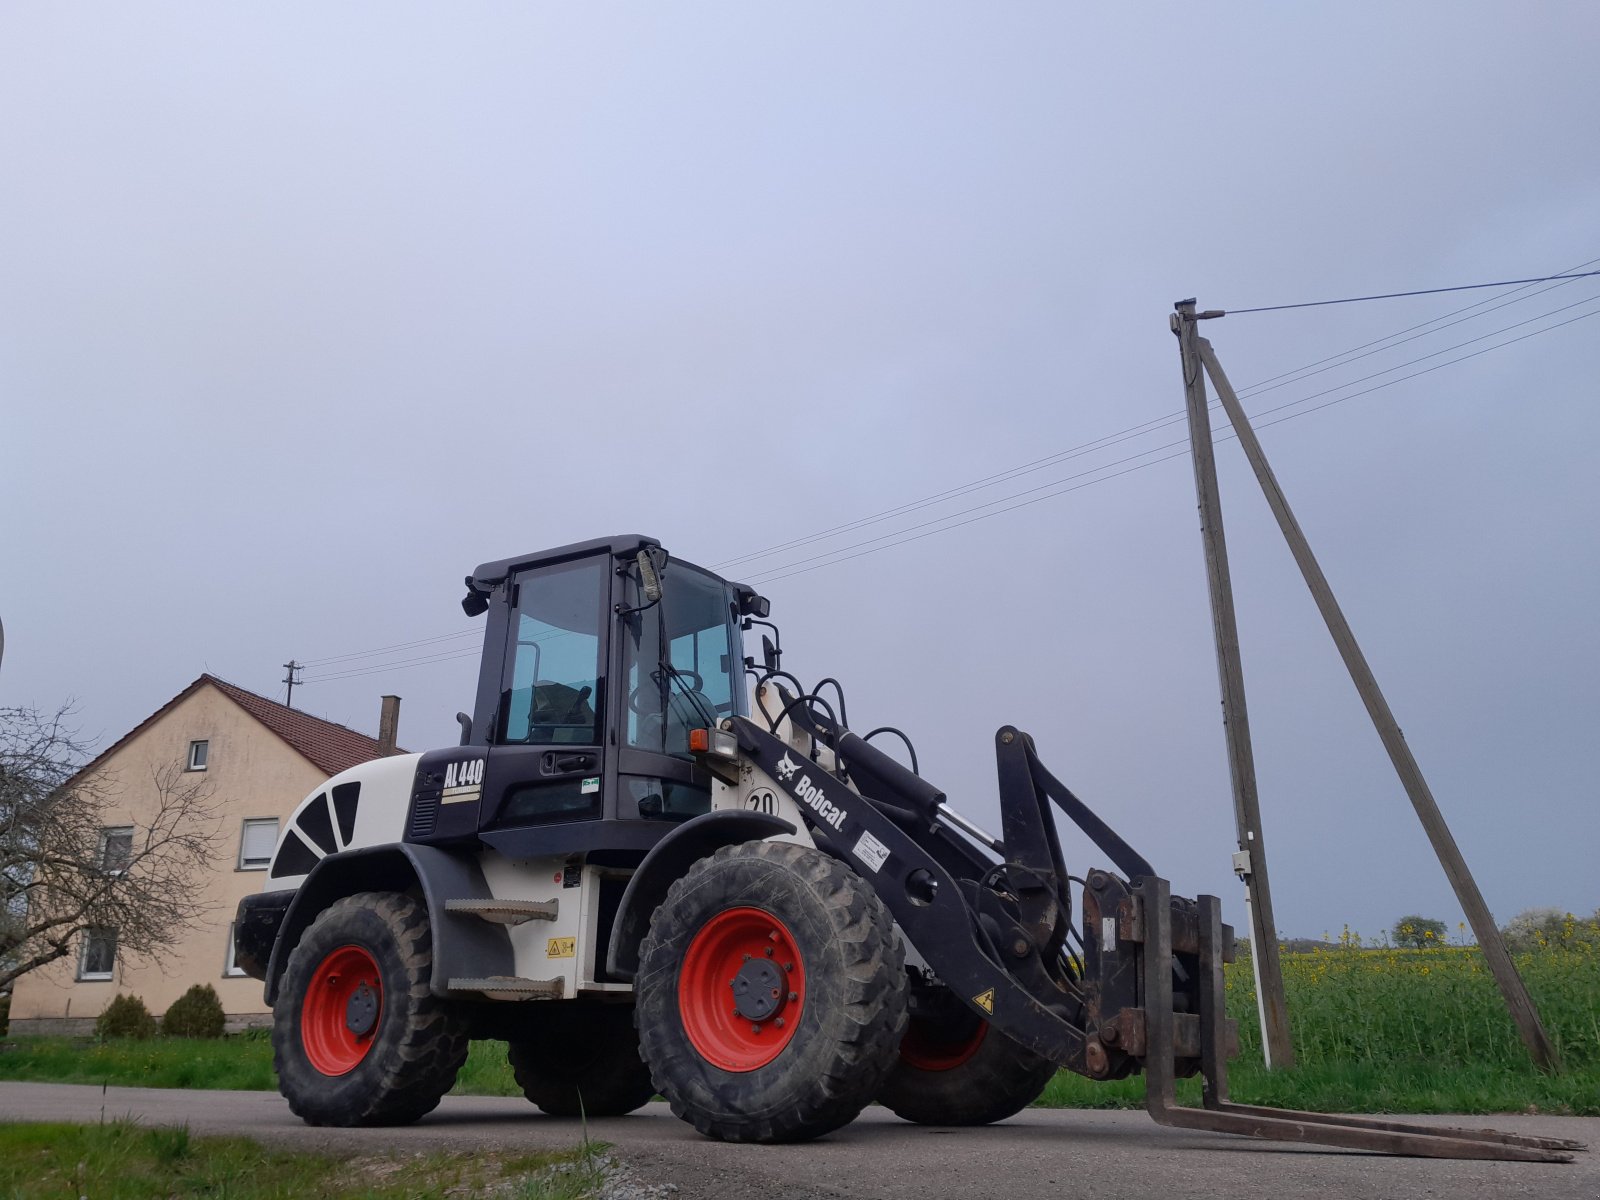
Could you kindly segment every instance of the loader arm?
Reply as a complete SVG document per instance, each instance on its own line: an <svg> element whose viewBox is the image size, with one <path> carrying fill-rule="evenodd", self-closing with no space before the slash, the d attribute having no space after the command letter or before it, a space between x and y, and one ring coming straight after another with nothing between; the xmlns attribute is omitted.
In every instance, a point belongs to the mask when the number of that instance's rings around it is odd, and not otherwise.
<svg viewBox="0 0 1600 1200"><path fill-rule="evenodd" d="M1232 958L1233 931L1221 922L1217 897L1177 898L1147 862L1042 765L1027 734L1008 726L996 733L1004 841L991 838L948 806L942 793L804 703L785 708L812 738L832 751L831 771L775 734L776 726L737 716L721 724L736 736L737 756L761 771L794 800L818 847L849 865L868 882L937 977L973 1012L1019 1044L1081 1075L1101 1080L1144 1072L1149 1115L1164 1125L1413 1156L1563 1162L1583 1145L1572 1141L1235 1105L1228 1099L1226 1059L1238 1050L1235 1024L1226 1017L1223 962ZM1080 959L1066 946L1071 902L1052 803L1131 879L1103 870L1090 870L1084 879ZM1176 1104L1174 1079L1202 1073L1205 1108ZM968 839L983 844L999 861L982 854Z"/></svg>

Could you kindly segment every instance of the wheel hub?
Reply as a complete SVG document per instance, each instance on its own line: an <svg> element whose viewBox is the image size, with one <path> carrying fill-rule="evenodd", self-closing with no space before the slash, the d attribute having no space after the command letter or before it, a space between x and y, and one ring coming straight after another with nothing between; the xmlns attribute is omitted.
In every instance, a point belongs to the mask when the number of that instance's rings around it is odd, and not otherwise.
<svg viewBox="0 0 1600 1200"><path fill-rule="evenodd" d="M791 930L771 912L746 906L723 910L705 923L687 946L679 969L678 1004L685 1033L697 1052L711 1064L725 1071L742 1072L759 1069L777 1058L793 1038L806 1012L806 968Z"/></svg>
<svg viewBox="0 0 1600 1200"><path fill-rule="evenodd" d="M771 960L766 958L750 958L740 967L731 984L737 1012L741 1017L758 1022L777 1015L786 1003L787 984L781 972Z"/></svg>
<svg viewBox="0 0 1600 1200"><path fill-rule="evenodd" d="M376 1023L379 1010L379 1001L376 992L364 981L359 983L347 1002L345 1016L345 1024L352 1034L361 1037L371 1032Z"/></svg>

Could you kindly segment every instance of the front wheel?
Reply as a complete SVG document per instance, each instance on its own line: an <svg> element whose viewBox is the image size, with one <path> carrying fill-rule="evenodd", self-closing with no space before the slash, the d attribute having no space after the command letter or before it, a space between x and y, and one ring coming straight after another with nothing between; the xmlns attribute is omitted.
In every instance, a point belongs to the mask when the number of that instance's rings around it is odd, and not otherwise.
<svg viewBox="0 0 1600 1200"><path fill-rule="evenodd" d="M905 1022L905 971L892 922L875 894L847 867L815 850L786 843L755 842L721 848L672 885L643 942L637 986L637 1023L655 1084L677 1115L706 1135L726 1141L789 1142L814 1138L847 1124L869 1103L895 1059Z"/></svg>
<svg viewBox="0 0 1600 1200"><path fill-rule="evenodd" d="M401 893L373 892L340 899L321 913L307 930L290 956L275 1005L272 1041L280 1090L296 1114L311 1125L351 1126L408 1124L434 1108L455 1079L469 1046L466 1024L430 993L431 937L426 909Z"/></svg>

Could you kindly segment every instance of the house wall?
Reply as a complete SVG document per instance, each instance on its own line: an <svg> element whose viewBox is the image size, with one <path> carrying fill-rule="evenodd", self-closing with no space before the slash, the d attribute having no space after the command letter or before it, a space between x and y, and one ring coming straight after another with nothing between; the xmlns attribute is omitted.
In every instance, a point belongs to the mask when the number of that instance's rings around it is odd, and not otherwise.
<svg viewBox="0 0 1600 1200"><path fill-rule="evenodd" d="M79 953L23 976L15 983L11 1009L12 1034L85 1033L116 993L135 994L158 1016L194 983L209 983L217 990L232 1029L268 1022L262 983L246 976L225 976L230 927L239 899L264 888L266 871L238 869L244 819L276 816L282 825L297 804L326 778L320 770L213 686L202 686L121 746L101 767L110 797L104 825L139 825L154 802L153 769L187 761L191 741L209 741L207 770L182 776L184 782L204 778L219 831L214 867L194 880L208 907L200 925L184 933L158 963L135 959L119 946L112 980L78 980Z"/></svg>

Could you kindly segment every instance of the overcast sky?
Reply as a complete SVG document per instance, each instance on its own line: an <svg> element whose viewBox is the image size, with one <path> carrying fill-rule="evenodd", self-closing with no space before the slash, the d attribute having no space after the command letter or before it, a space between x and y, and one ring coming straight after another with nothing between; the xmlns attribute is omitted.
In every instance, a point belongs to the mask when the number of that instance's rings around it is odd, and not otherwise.
<svg viewBox="0 0 1600 1200"><path fill-rule="evenodd" d="M1171 302L1235 308L1548 274L1600 260L1600 11L1590 5L1261 6L988 4L385 4L10 4L0 11L0 609L6 635L0 704L78 703L84 733L109 743L206 670L279 699L286 660L309 662L297 706L372 732L383 692L402 694L401 742L451 745L477 669L459 581L479 561L631 530L710 567L872 516L1178 413L1182 402ZM1312 364L1334 367L1245 400L1252 413L1320 395L1264 418L1263 440L1497 917L1539 904L1587 912L1600 905L1600 567L1596 566L1599 279L1229 318L1204 327L1239 389ZM1171 423L898 516L728 568L764 585L796 673L844 679L854 726L901 725L958 808L995 822L993 731L1008 721L1034 733L1043 758L1186 892L1215 891L1244 926L1192 473ZM1410 911L1457 922L1461 916L1234 442L1218 454L1280 927L1291 935L1379 931ZM1409 340L1353 361L1322 359L1405 330ZM1099 858L1069 837L1074 872Z"/></svg>

